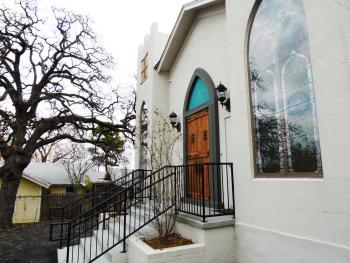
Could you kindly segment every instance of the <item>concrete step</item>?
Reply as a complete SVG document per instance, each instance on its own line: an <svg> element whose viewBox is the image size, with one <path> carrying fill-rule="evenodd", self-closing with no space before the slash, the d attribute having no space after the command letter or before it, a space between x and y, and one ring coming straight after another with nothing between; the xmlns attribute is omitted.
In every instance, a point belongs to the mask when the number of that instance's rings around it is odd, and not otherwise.
<svg viewBox="0 0 350 263"><path fill-rule="evenodd" d="M106 252L105 251L113 245L113 234L108 232L108 230L94 230L92 237L81 238L79 245L72 246L70 249L70 253L69 262L66 262L66 256L67 248L59 249L57 250L58 258L58 263L83 263L88 262L99 255L103 252L105 252L102 256L95 260L94 262L105 263L112 263L112 254L122 252L122 245L118 245L110 250Z"/></svg>
<svg viewBox="0 0 350 263"><path fill-rule="evenodd" d="M143 225L148 221L153 218L153 217L152 213L149 213L149 210L144 210L136 209L136 211L134 210L130 211L130 214L126 216L126 233L127 235L131 232ZM152 235L156 232L155 231L150 224L143 226L136 234L137 236L144 235ZM121 225L125 224L124 223L124 218L123 216L119 218Z"/></svg>
<svg viewBox="0 0 350 263"><path fill-rule="evenodd" d="M69 252L69 261L67 262L66 258L67 254L67 248L58 249L57 251L58 261L59 263L72 263L70 262L79 263L84 263L89 261L83 261L82 255L84 254L84 250L78 245L74 245L76 246L71 246Z"/></svg>
<svg viewBox="0 0 350 263"><path fill-rule="evenodd" d="M98 236L94 235L91 237L83 238L80 243L79 245L82 251L85 251L85 254L81 254L80 256L81 262L87 262L96 257L104 252L106 248L102 247ZM112 262L112 257L109 251L105 253L100 257L93 262L108 263Z"/></svg>
<svg viewBox="0 0 350 263"><path fill-rule="evenodd" d="M116 252L122 252L123 248L120 244L120 243L122 236L119 237L119 233L111 231L113 230L111 229L106 227L106 229L104 230L96 230L93 237L97 240L98 244L101 248L104 251L112 247L114 248L110 249L107 253Z"/></svg>
<svg viewBox="0 0 350 263"><path fill-rule="evenodd" d="M83 263L87 262L104 252L122 239L124 234L124 215L111 218L105 222L105 229L103 229L103 223L99 224L98 230L94 230L92 237L81 237L79 245L71 246L70 251L70 258L69 262L66 262L66 248L60 249L57 250L58 258L58 263ZM132 232L139 227L152 218L152 214L147 203L135 209L133 207L125 217L126 235ZM105 253L93 262L101 263L111 263L114 255L122 252L123 248L123 242L120 243ZM148 236L156 234L156 231L149 225L144 226L136 233L133 235L140 236ZM128 241L126 242L126 250L127 248Z"/></svg>

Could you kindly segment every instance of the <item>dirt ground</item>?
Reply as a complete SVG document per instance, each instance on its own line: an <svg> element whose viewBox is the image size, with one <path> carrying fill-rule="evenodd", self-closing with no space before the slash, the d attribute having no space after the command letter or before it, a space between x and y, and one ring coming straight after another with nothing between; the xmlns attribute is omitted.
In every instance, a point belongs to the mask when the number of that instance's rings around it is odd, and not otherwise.
<svg viewBox="0 0 350 263"><path fill-rule="evenodd" d="M57 254L58 242L49 242L49 224L27 224L25 225L16 225L13 229L5 230L0 229L0 262L3 263L7 262L16 263L57 263Z"/></svg>

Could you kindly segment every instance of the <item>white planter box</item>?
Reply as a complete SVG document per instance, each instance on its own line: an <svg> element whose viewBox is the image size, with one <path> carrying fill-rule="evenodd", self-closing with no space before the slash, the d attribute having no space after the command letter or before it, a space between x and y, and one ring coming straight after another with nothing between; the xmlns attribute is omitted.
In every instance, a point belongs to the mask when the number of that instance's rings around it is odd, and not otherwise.
<svg viewBox="0 0 350 263"><path fill-rule="evenodd" d="M128 244L128 263L161 263L165 262L170 263L201 263L205 262L205 248L204 244L195 244L176 247L159 250L155 250L146 244L140 239L143 237L130 237Z"/></svg>

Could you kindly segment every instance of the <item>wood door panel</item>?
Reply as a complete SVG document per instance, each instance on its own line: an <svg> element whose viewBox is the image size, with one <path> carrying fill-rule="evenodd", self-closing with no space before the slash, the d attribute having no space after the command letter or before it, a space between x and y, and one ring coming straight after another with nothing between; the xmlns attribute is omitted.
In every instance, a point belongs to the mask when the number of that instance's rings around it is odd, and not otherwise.
<svg viewBox="0 0 350 263"><path fill-rule="evenodd" d="M191 198L196 199L200 199L204 198L204 200L209 200L210 194L210 185L209 180L210 176L209 175L208 166L200 165L196 166L190 166L189 170L187 171L188 173L188 179L187 183L188 189L188 196ZM209 162L209 158L203 158L201 159L193 159L189 161L189 164L204 163ZM203 179L204 181L204 197L203 195L202 196L203 188Z"/></svg>
<svg viewBox="0 0 350 263"><path fill-rule="evenodd" d="M208 108L187 118L187 164L206 163L210 162L210 142L209 121L209 117ZM204 178L204 199L207 200L209 199L210 192L209 181L209 172L206 166L192 167L188 170L188 194L191 198L200 199L202 198L203 187L202 183Z"/></svg>

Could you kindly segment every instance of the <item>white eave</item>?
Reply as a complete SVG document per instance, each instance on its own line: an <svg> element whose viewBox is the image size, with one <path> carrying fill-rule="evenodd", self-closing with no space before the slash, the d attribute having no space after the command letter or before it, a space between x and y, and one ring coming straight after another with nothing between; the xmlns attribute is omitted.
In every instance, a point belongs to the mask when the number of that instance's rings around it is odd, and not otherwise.
<svg viewBox="0 0 350 263"><path fill-rule="evenodd" d="M185 39L190 29L198 11L209 6L224 2L224 0L197 0L184 5L183 6L171 33L164 49L161 58L154 68L159 72L166 71L170 70Z"/></svg>
<svg viewBox="0 0 350 263"><path fill-rule="evenodd" d="M33 177L25 173L23 173L22 177L38 185L47 189L50 189L48 188L52 185L50 183L44 180L43 180L36 178Z"/></svg>

